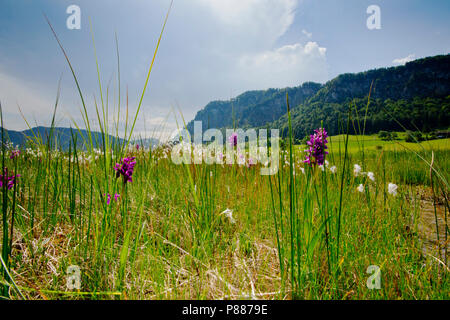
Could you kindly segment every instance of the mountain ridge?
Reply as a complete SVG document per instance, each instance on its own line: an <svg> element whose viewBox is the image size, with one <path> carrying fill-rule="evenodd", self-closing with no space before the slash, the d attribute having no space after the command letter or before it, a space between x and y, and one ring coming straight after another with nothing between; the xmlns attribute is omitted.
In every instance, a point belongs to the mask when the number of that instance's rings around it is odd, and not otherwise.
<svg viewBox="0 0 450 320"><path fill-rule="evenodd" d="M16 145L23 147L27 146L27 142L36 136L42 138L43 143L45 144L51 131L51 127L38 126L30 129L26 129L21 131L15 130L9 130L4 127L6 141L11 142L15 147ZM83 142L84 140L89 141L88 131L83 129L78 130L74 128L60 127L54 127L53 130L52 137L57 139L58 143L58 147L67 150L71 142L73 142L72 133L77 141L77 148L84 148ZM91 132L93 143L95 148L99 148L102 144L102 133L95 131ZM147 139L135 139L138 144L141 140L145 147L157 145L160 142L152 137ZM121 138L116 139L113 135L109 135L109 140L113 145L117 142L122 144L125 140ZM0 126L0 140L2 137L2 132Z"/></svg>
<svg viewBox="0 0 450 320"><path fill-rule="evenodd" d="M237 127L243 128L268 126L281 129L283 135L287 135L287 121L286 92L289 96L294 134L298 138L310 133L314 128L318 128L323 120L332 135L340 132L337 122L340 115L345 114L350 104L355 103L362 113L370 95L371 101L368 111L369 122L366 133L374 133L382 129L399 129L398 124L390 119L386 110L391 110L394 118L401 118L405 127L425 126L433 126L444 127L450 124L450 54L417 59L400 66L373 69L361 72L341 74L323 84L308 82L296 87L262 90L248 91L228 101L212 101L199 111L187 127L192 133L193 121L202 121L203 129L212 128L222 129Z"/></svg>

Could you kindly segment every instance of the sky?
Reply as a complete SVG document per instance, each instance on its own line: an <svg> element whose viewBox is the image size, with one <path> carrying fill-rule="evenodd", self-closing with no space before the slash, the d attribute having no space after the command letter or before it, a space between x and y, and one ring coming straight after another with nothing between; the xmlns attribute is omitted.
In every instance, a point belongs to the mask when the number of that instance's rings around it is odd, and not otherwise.
<svg viewBox="0 0 450 320"><path fill-rule="evenodd" d="M162 138L182 124L181 113L186 122L192 120L197 112L212 100L227 100L249 90L297 86L307 81L325 83L340 74L365 71L373 68L397 66L417 58L450 53L450 1L446 0L238 0L174 0L135 128L135 135ZM47 15L68 55L79 81L86 103L89 117L95 125L95 100L101 106L101 99L97 74L95 53L98 58L103 101L108 103L111 125L115 120L112 115L116 113L119 97L115 34L117 34L120 60L121 99L122 111L128 96L129 114L135 115L149 67L170 1L163 0L0 0L0 97L6 129L22 130L27 128L26 119L30 125L49 125L57 94L59 79L61 86L56 125L67 127L77 125L83 127L80 98L68 65L43 15ZM73 4L80 8L80 29L69 29L66 22L72 14L65 11ZM380 29L369 29L366 22L373 12L366 12L370 5L376 5L380 10ZM120 116L120 131L124 131L125 113ZM95 51L92 36L95 40Z"/></svg>

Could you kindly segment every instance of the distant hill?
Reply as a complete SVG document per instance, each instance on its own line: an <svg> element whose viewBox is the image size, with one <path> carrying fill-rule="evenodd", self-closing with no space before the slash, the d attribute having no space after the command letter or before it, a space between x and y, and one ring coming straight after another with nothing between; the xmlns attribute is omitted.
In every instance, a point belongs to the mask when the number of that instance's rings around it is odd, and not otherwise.
<svg viewBox="0 0 450 320"><path fill-rule="evenodd" d="M61 148L66 151L75 138L78 148L84 148L84 139L89 142L89 136L87 131L70 128L55 127L53 129L52 140L53 146L56 140L57 142L58 148ZM5 136L6 140L11 142L14 146L18 145L24 147L29 145L29 141L35 137L40 137L45 144L51 131L52 130L48 127L39 126L34 128L22 131L8 130L5 129ZM92 132L92 139L95 148L100 148L103 143L101 132ZM142 142L145 147L157 145L159 140L155 139L143 139ZM117 139L109 134L109 140L113 145L116 143L123 143L125 139ZM1 138L1 127L0 129L0 140ZM141 139L136 143L140 143Z"/></svg>
<svg viewBox="0 0 450 320"><path fill-rule="evenodd" d="M222 128L234 126L233 119L234 117L236 127L244 128L261 126L268 122L271 122L276 120L286 113L286 93L287 91L294 106L295 105L301 104L316 94L322 88L321 84L311 82L307 82L300 86L291 88L279 89L272 89L256 91L249 91L242 94L233 99L226 101L214 101L207 104L204 109L200 110L197 114L194 120L203 122L203 128ZM187 126L189 131L193 131L193 120Z"/></svg>
<svg viewBox="0 0 450 320"><path fill-rule="evenodd" d="M435 128L449 127L450 123L450 55L441 55L412 61L403 66L377 69L354 74L342 74L323 85L315 83L306 83L299 87L246 92L232 100L211 102L198 112L194 120L202 121L204 128L233 128L233 109L236 125L241 128L254 127L265 127L268 123L271 128L281 128L283 136L287 134L286 93L288 93L292 112L292 122L295 137L301 138L319 126L322 120L330 134L339 134L338 120L346 116L349 105L356 106L360 117L364 117L369 92L372 82L371 102L367 113L366 133L375 133L381 130L402 130L393 117L409 129L429 130ZM192 131L193 125L192 120L187 127Z"/></svg>

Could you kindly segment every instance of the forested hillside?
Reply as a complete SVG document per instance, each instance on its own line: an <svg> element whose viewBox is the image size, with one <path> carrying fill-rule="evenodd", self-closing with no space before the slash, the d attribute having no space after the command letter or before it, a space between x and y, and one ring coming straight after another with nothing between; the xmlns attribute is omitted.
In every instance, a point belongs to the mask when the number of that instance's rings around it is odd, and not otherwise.
<svg viewBox="0 0 450 320"><path fill-rule="evenodd" d="M206 107L198 112L194 120L202 121L204 128L212 128L239 127L243 128L248 127L257 127L276 120L286 113L286 92L288 93L291 100L294 105L305 103L307 99L315 95L322 86L321 84L309 82L300 86L291 88L279 89L272 89L257 91L249 91L242 94L233 99L226 101L215 101L208 103ZM192 120L188 125L189 130L194 129Z"/></svg>
<svg viewBox="0 0 450 320"><path fill-rule="evenodd" d="M323 121L330 134L342 132L339 128L339 119L345 117L349 109L358 110L360 121L365 117L369 91L371 95L369 107L367 111L366 133L374 133L380 130L400 130L404 127L411 129L429 130L448 127L450 123L450 55L441 55L412 61L403 66L377 69L355 74L343 74L322 85L314 83L305 83L300 87L247 92L229 101L217 101L209 103L205 108L197 113L195 120L202 120L204 128L216 128L233 127L233 117L236 126L244 128L249 127L264 127L268 125L282 129L283 134L287 134L286 93L288 94L292 111L292 120L295 137L299 138L309 133ZM357 124L352 125L350 130L359 131ZM187 128L192 129L192 121Z"/></svg>

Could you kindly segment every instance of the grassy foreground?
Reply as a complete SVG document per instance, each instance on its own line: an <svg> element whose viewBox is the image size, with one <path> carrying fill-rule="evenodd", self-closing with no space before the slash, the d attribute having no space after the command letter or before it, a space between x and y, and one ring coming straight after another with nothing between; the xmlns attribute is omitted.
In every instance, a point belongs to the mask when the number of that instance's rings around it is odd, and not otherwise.
<svg viewBox="0 0 450 320"><path fill-rule="evenodd" d="M3 297L37 299L251 299L449 299L449 291L447 254L448 240L447 212L445 186L439 187L438 172L448 181L449 153L447 140L436 141L442 148L434 152L434 166L441 168L433 176L434 194L431 188L429 166L411 151L376 149L370 152L350 152L344 157L345 142L333 138L325 169L305 167L300 149L292 153L292 163L288 151L283 151L278 174L270 177L260 175L260 165L176 165L172 163L169 148L160 148L153 151L131 148L121 154L119 149L106 153L97 150L92 153L72 149L68 152L53 151L47 148L22 150L20 156L10 159L11 150L4 149L4 167L16 169L20 176L11 190L3 189L3 223L0 231L5 235L2 249L9 248L3 256L9 272L2 272ZM125 184L115 176L114 165L122 155L137 157L132 182ZM439 231L423 236L423 201L434 202ZM81 268L80 290L68 290L68 267L73 265ZM370 289L366 286L371 264L378 266L381 280L380 289ZM354 164L359 164L364 172L374 172L375 182L365 174L354 175ZM392 182L398 185L398 194L390 194L387 185ZM424 150L422 156L429 161L431 152ZM108 194L121 197L107 199Z"/></svg>

